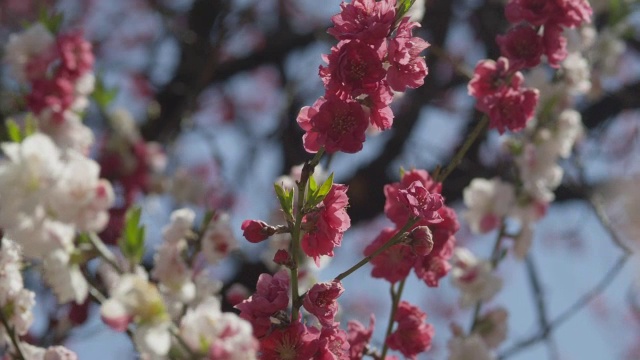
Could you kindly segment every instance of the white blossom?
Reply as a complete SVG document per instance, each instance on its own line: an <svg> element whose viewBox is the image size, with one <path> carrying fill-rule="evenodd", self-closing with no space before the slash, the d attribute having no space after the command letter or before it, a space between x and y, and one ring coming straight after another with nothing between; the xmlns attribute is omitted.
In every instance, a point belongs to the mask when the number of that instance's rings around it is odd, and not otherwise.
<svg viewBox="0 0 640 360"><path fill-rule="evenodd" d="M54 44L55 38L41 23L38 22L27 29L19 33L10 35L5 50L5 60L10 66L13 76L21 83L26 83L25 67L32 58L45 52Z"/></svg>
<svg viewBox="0 0 640 360"><path fill-rule="evenodd" d="M452 284L461 291L461 296L460 301L461 307L469 307L479 301L488 301L502 288L502 280L493 273L491 263L485 260L477 259L467 248L455 248L452 260L453 267L451 273Z"/></svg>
<svg viewBox="0 0 640 360"><path fill-rule="evenodd" d="M498 227L502 218L508 214L510 210L514 205L515 199L515 191L512 184L504 182L496 178L491 180L476 178L471 181L469 186L464 189L463 194L464 202L468 209L463 215L468 222L473 233L485 233Z"/></svg>
<svg viewBox="0 0 640 360"><path fill-rule="evenodd" d="M71 263L71 254L65 250L57 249L46 256L43 263L43 273L45 281L52 289L58 299L59 303L65 303L73 300L78 304L83 303L88 294L88 284L78 265Z"/></svg>

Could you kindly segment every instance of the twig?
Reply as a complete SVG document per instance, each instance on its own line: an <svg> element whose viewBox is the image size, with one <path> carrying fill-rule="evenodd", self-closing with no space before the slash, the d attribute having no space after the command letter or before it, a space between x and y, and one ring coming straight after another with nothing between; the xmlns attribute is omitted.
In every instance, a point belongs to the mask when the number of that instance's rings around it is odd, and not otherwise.
<svg viewBox="0 0 640 360"><path fill-rule="evenodd" d="M532 254L530 252L525 259L527 272L529 280L534 296L538 318L538 323L542 334L547 344L551 359L558 359L558 353L556 344L551 334L546 305L542 288L537 269L533 260Z"/></svg>
<svg viewBox="0 0 640 360"><path fill-rule="evenodd" d="M381 351L380 359L385 359L388 351L388 346L386 340L391 334L393 328L393 324L395 320L395 316L407 278L406 277L400 281L397 291L394 291L394 287L391 283L390 291L392 299L392 305L388 323L387 328L385 334L382 352Z"/></svg>
<svg viewBox="0 0 640 360"><path fill-rule="evenodd" d="M491 262L492 270L496 269L499 263L501 256L501 243L506 231L506 226L505 219L502 219L500 228L496 237L492 251L491 258ZM469 334L471 334L477 325L479 320L479 316L483 302L478 300L475 305L474 310L472 317L472 321L471 325L469 329Z"/></svg>
<svg viewBox="0 0 640 360"><path fill-rule="evenodd" d="M549 333L556 330L561 324L568 320L596 297L605 290L607 286L611 283L624 267L624 266L631 255L624 253L605 274L601 280L589 291L582 296L571 305L564 311L554 319L549 322ZM540 332L515 344L500 354L499 359L505 359L520 352L542 340L545 338L543 332Z"/></svg>
<svg viewBox="0 0 640 360"><path fill-rule="evenodd" d="M462 146L455 155L444 171L438 173L438 175L435 180L441 184L460 163L462 159L469 149L474 142L487 126L489 123L489 118L485 115L476 125L472 132L469 135Z"/></svg>
<svg viewBox="0 0 640 360"><path fill-rule="evenodd" d="M370 255L365 257L347 270L341 273L333 279L337 281L342 280L357 270L361 267L368 263L374 258L392 246L398 243L403 237L408 229L410 229L418 220L418 218L414 218L409 220L395 235L379 248L377 249Z"/></svg>
<svg viewBox="0 0 640 360"><path fill-rule="evenodd" d="M300 302L300 296L298 292L298 265L300 249L300 240L301 228L304 215L303 211L305 192L309 178L313 174L315 166L319 163L321 158L324 153L324 148L321 148L315 155L312 160L305 163L301 172L301 177L297 184L298 188L296 211L295 221L291 235L291 256L293 263L290 268L291 278L291 285L292 311L291 318L292 322L298 321Z"/></svg>
<svg viewBox="0 0 640 360"><path fill-rule="evenodd" d="M589 197L589 201L588 201L602 225L608 233L615 244L627 254L631 254L632 250L625 244L614 229L612 224L609 218L604 209L602 202L602 197L599 193L595 193Z"/></svg>
<svg viewBox="0 0 640 360"><path fill-rule="evenodd" d="M124 273L118 264L115 256L106 246L98 236L98 235L93 232L88 233L88 237L90 241L93 246L98 252L101 258L105 261L116 270L120 274Z"/></svg>
<svg viewBox="0 0 640 360"><path fill-rule="evenodd" d="M22 351L14 328L10 326L8 321L5 317L4 311L0 311L0 320L2 324L5 328L7 333L8 334L15 349L15 354L19 360L27 360Z"/></svg>

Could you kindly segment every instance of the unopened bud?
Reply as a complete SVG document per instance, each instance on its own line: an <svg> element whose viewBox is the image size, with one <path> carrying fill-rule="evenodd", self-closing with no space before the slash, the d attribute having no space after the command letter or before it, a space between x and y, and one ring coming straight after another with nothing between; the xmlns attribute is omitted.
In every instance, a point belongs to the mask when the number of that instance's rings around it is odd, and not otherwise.
<svg viewBox="0 0 640 360"><path fill-rule="evenodd" d="M426 226L419 226L412 230L408 237L409 243L415 253L420 256L426 256L432 251L434 244L432 237L432 233L430 229Z"/></svg>

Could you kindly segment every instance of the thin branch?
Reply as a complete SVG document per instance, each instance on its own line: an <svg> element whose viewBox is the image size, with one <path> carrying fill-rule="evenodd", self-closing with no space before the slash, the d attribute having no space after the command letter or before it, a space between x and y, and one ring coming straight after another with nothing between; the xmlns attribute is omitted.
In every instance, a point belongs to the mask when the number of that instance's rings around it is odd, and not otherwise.
<svg viewBox="0 0 640 360"><path fill-rule="evenodd" d="M121 275L123 271L118 264L115 256L107 247L98 236L98 235L93 232L88 233L88 237L90 241L93 246L98 252L101 258L105 261L112 267Z"/></svg>
<svg viewBox="0 0 640 360"><path fill-rule="evenodd" d="M454 156L451 161L443 172L439 172L435 177L437 182L442 183L450 174L460 163L464 156L481 133L482 133L489 123L489 118L485 115L476 125L472 132L469 135L462 146Z"/></svg>
<svg viewBox="0 0 640 360"><path fill-rule="evenodd" d="M392 299L392 303L391 310L385 336L383 340L383 348L379 359L386 359L386 355L388 351L388 346L386 340L390 336L393 329L393 325L395 316L407 278L406 277L399 282L398 291L394 291L394 287L392 283L391 286L390 291Z"/></svg>
<svg viewBox="0 0 640 360"><path fill-rule="evenodd" d="M361 267L368 263L374 258L392 246L398 243L404 238L405 234L411 227L417 223L418 218L413 218L408 221L395 235L379 248L369 255L365 257L357 263L351 267L334 278L337 282L342 280L357 270Z"/></svg>
<svg viewBox="0 0 640 360"><path fill-rule="evenodd" d="M534 297L538 318L538 323L542 334L547 344L551 359L558 359L558 353L557 346L551 334L546 304L544 297L543 291L539 277L537 268L536 267L531 252L525 258L527 273Z"/></svg>
<svg viewBox="0 0 640 360"><path fill-rule="evenodd" d="M625 254L621 255L614 265L607 271L603 277L593 288L578 299L564 311L554 319L549 322L549 333L555 330L603 292L613 281L623 268L631 254ZM500 354L499 359L505 359L522 351L540 341L544 340L545 336L543 332L540 332L515 344Z"/></svg>
<svg viewBox="0 0 640 360"><path fill-rule="evenodd" d="M14 347L15 354L13 355L17 356L18 360L27 360L22 351L20 346L19 341L14 328L10 326L9 322L5 317L4 311L0 311L0 320L3 326L5 327L6 331L9 336Z"/></svg>

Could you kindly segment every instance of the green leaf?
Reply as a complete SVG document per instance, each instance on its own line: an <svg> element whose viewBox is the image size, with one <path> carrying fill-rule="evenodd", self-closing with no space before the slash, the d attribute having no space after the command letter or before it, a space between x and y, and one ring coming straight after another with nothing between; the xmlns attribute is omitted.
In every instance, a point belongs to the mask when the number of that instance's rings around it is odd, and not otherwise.
<svg viewBox="0 0 640 360"><path fill-rule="evenodd" d="M41 6L39 10L38 21L48 29L51 33L56 34L59 30L61 26L65 16L61 13L49 12L47 6Z"/></svg>
<svg viewBox="0 0 640 360"><path fill-rule="evenodd" d="M5 123L6 128L8 137L12 142L16 142L18 143L22 141L23 137L22 138L22 133L19 125L12 119L7 119Z"/></svg>
<svg viewBox="0 0 640 360"><path fill-rule="evenodd" d="M404 176L406 172L406 169L405 171L404 167L401 166L400 169L400 178L401 180Z"/></svg>
<svg viewBox="0 0 640 360"><path fill-rule="evenodd" d="M108 89L105 85L103 80L101 76L96 76L96 82L94 90L92 94L92 97L97 104L101 110L105 111L109 104L114 100L117 95L117 90L113 89Z"/></svg>
<svg viewBox="0 0 640 360"><path fill-rule="evenodd" d="M144 254L145 227L140 226L141 211L142 211L140 207L133 207L128 209L125 215L125 224L122 237L119 241L119 246L123 255L135 264L139 263Z"/></svg>
<svg viewBox="0 0 640 360"><path fill-rule="evenodd" d="M331 189L333 184L334 174L332 172L328 179L324 182L318 190L317 192L317 196L322 198L321 199L321 200L325 198L328 193Z"/></svg>
<svg viewBox="0 0 640 360"><path fill-rule="evenodd" d="M204 234L216 213L215 210L207 210L204 215L199 231L203 234Z"/></svg>
<svg viewBox="0 0 640 360"><path fill-rule="evenodd" d="M293 189L284 189L280 184L274 184L274 188L282 209L287 216L292 216L293 206Z"/></svg>
<svg viewBox="0 0 640 360"><path fill-rule="evenodd" d="M396 21L398 21L404 17L411 7L414 4L415 0L400 0L398 3L398 7L396 15Z"/></svg>
<svg viewBox="0 0 640 360"><path fill-rule="evenodd" d="M609 8L608 17L607 21L609 26L613 26L617 24L625 18L629 14L629 10L625 1L621 0L609 0Z"/></svg>
<svg viewBox="0 0 640 360"><path fill-rule="evenodd" d="M317 184L312 174L310 174L308 182L309 186L308 188L311 193L315 193L317 190Z"/></svg>
<svg viewBox="0 0 640 360"><path fill-rule="evenodd" d="M33 115L32 113L28 113L26 117L25 118L25 127L23 133L23 134L25 138L33 134L37 131L37 120Z"/></svg>

